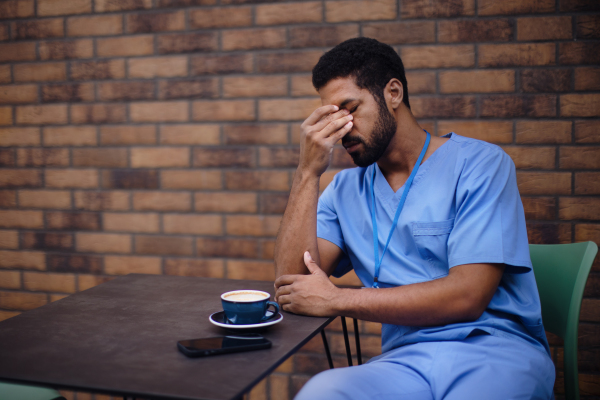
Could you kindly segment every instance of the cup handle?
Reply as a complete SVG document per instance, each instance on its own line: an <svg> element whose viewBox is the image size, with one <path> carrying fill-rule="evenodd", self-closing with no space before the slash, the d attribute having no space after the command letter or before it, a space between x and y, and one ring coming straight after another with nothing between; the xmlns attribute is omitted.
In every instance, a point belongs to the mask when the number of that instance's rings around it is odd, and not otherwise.
<svg viewBox="0 0 600 400"><path fill-rule="evenodd" d="M266 302L268 303L267 310L268 310L270 306L276 307L275 308L273 315L267 317L267 315L263 316L261 320L261 322L271 318L275 316L279 313L280 309L279 304L275 302L271 301Z"/></svg>

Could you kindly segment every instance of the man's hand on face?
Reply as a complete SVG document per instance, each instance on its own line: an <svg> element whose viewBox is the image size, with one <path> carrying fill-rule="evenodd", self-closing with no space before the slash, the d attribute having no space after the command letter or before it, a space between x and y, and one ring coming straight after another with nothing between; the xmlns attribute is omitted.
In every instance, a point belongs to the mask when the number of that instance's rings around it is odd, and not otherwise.
<svg viewBox="0 0 600 400"><path fill-rule="evenodd" d="M275 298L284 311L300 314L314 316L334 316L333 301L339 289L330 281L327 275L314 261L307 250L304 254L304 261L311 275L284 275L278 278L275 282L275 287L276 291Z"/></svg>
<svg viewBox="0 0 600 400"><path fill-rule="evenodd" d="M353 124L352 120L353 118L349 111L345 109L339 110L339 106L331 105L319 107L301 124L302 134L299 170L311 173L317 176L322 175L330 164L334 144L348 133L352 128Z"/></svg>

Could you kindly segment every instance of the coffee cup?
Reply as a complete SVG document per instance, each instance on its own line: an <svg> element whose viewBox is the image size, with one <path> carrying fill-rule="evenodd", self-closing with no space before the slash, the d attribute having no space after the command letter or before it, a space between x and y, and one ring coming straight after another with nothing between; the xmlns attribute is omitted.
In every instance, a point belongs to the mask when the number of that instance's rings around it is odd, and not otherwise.
<svg viewBox="0 0 600 400"><path fill-rule="evenodd" d="M270 301L270 294L266 292L255 290L236 290L221 294L221 301L226 317L231 324L240 325L247 325L261 323L279 312L279 305L275 302ZM274 307L274 313L267 316L267 311L271 305Z"/></svg>

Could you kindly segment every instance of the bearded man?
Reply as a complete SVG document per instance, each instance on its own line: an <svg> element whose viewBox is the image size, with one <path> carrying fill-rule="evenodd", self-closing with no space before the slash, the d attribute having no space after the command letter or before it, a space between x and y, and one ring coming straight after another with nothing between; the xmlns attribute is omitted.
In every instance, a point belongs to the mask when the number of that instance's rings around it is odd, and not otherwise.
<svg viewBox="0 0 600 400"><path fill-rule="evenodd" d="M324 105L313 112L303 123L300 159L276 244L276 297L284 311L315 316L345 316L382 323L382 355L360 366L326 371L309 380L296 399L488 399L551 399L555 373L541 319L540 304L529 254L524 212L517 187L514 165L510 157L495 145L449 133L442 137L434 137L420 127L410 109L406 78L402 61L392 48L373 39L359 38L344 42L322 56L313 70L313 83ZM330 163L333 146L340 140L358 167L340 172L319 198L319 179ZM327 276L341 276L353 269L366 287L360 290L336 288Z"/></svg>

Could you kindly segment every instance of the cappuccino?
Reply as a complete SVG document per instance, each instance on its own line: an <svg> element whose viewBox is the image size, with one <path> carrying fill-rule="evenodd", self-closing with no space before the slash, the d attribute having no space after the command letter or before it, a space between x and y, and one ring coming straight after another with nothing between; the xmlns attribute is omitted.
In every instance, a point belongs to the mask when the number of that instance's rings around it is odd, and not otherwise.
<svg viewBox="0 0 600 400"><path fill-rule="evenodd" d="M223 299L225 300L237 302L246 302L261 301L266 299L270 297L267 293L246 291L236 291L238 292L227 293L223 295Z"/></svg>

